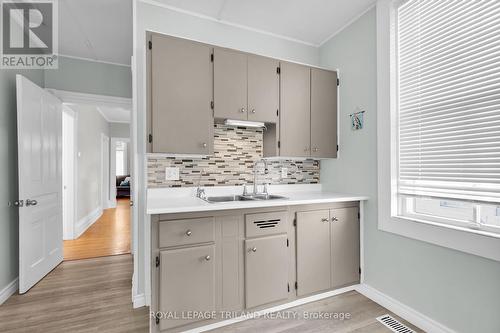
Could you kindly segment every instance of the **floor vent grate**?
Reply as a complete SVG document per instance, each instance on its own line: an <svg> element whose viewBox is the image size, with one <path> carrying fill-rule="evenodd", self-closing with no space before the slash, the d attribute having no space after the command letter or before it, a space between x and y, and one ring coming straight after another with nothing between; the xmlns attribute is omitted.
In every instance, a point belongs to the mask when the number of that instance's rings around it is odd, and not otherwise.
<svg viewBox="0 0 500 333"><path fill-rule="evenodd" d="M417 333L391 316L387 314L377 318L375 318L393 332L400 333Z"/></svg>

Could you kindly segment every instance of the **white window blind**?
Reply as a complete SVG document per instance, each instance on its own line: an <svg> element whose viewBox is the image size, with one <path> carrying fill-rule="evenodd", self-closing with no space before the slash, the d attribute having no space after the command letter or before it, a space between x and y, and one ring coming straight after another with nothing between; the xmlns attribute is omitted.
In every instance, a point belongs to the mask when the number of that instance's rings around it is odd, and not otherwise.
<svg viewBox="0 0 500 333"><path fill-rule="evenodd" d="M408 0L398 7L396 25L397 88L399 133L398 138L398 193L405 195L418 195L495 202L500 202L500 0L472 0L468 1L454 0Z"/></svg>

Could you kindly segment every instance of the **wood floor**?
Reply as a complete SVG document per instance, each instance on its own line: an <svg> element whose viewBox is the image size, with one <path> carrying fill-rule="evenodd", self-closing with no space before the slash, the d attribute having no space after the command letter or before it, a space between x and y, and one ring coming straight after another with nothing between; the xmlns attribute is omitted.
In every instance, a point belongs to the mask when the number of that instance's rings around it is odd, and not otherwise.
<svg viewBox="0 0 500 333"><path fill-rule="evenodd" d="M14 295L0 306L0 332L34 332L53 333L107 332L113 333L130 332L145 333L149 331L148 308L133 309L131 299L131 282L133 267L131 255L120 255L108 257L64 262L60 265L24 295Z"/></svg>
<svg viewBox="0 0 500 333"><path fill-rule="evenodd" d="M288 314L290 319L259 318L245 321L210 331L213 333L226 333L231 332L246 333L255 332L268 333L289 332L296 333L309 332L314 333L325 332L346 333L350 332L363 333L390 333L391 331L375 319L385 314L389 314L417 332L423 332L423 331L403 320L386 309L355 291L351 291L346 293L279 312L283 318ZM322 313L331 314L332 319L318 319L304 318L305 314L310 316L316 313ZM350 313L350 319L346 320L335 319L335 315L343 314Z"/></svg>
<svg viewBox="0 0 500 333"><path fill-rule="evenodd" d="M130 253L130 210L129 199L121 198L117 200L117 207L104 210L103 215L82 235L78 239L72 240L64 241L64 260L71 260L91 258Z"/></svg>

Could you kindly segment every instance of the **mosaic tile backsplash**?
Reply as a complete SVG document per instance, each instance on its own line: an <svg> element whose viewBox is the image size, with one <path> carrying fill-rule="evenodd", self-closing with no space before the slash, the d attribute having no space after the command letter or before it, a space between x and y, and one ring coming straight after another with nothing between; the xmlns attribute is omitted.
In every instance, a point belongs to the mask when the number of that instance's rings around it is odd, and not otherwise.
<svg viewBox="0 0 500 333"><path fill-rule="evenodd" d="M214 155L206 158L195 158L148 156L148 187L174 187L205 186L233 186L253 183L253 165L255 161L261 158L263 149L263 129L235 127L230 127L220 124L216 124L214 130ZM284 184L310 184L319 183L320 171L319 160L270 160L268 164L268 173L264 174L264 165L259 162L257 183ZM179 167L179 181L165 181L165 167ZM287 178L281 178L281 168L287 168Z"/></svg>

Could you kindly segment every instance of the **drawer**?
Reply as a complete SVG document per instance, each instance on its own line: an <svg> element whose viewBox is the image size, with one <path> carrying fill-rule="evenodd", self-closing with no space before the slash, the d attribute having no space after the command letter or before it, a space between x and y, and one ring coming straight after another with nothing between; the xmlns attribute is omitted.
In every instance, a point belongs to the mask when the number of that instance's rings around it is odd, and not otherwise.
<svg viewBox="0 0 500 333"><path fill-rule="evenodd" d="M287 233L288 229L287 222L287 211L280 211L278 212L261 213L251 214L247 214L245 217L245 225L246 237L254 237L277 234L283 233Z"/></svg>
<svg viewBox="0 0 500 333"><path fill-rule="evenodd" d="M208 217L204 218L198 218L166 221L159 222L159 245L161 248L200 243L213 242L215 241L215 226L213 217Z"/></svg>

